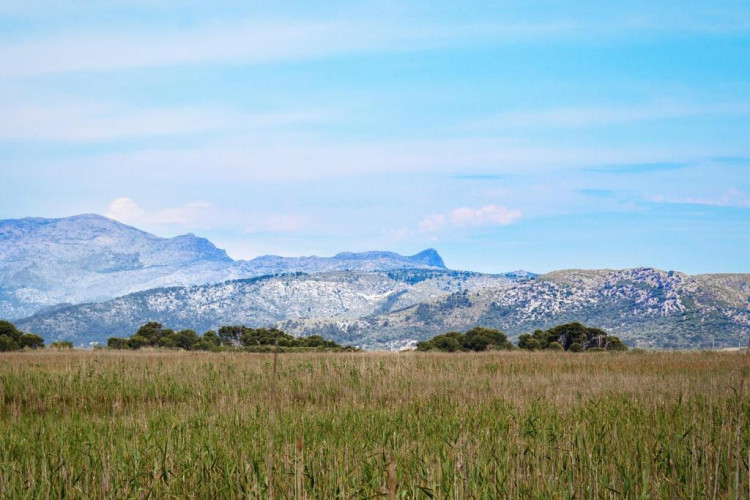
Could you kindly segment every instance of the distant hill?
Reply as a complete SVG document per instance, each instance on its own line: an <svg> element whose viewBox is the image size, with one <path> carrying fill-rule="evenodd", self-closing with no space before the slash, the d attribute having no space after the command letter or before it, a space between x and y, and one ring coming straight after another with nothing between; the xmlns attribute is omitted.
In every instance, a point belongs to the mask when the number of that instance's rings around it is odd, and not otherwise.
<svg viewBox="0 0 750 500"><path fill-rule="evenodd" d="M319 334L338 342L370 348L399 348L450 330L466 330L478 325L502 329L511 336L576 320L611 331L632 346L673 348L732 347L746 343L750 330L750 274L689 275L646 268L619 270L564 270L539 276L524 270L495 275L448 270L437 251L430 249L409 257L390 252L341 253L331 257L294 257L263 256L249 261L234 261L209 241L191 234L164 239L98 215L85 215L61 219L25 219L0 221L0 318L12 319L24 330L43 335L48 341L71 340L78 344L105 341L109 335L130 335L140 324L154 320L178 328L203 330L233 323L255 327L276 325L295 335Z"/></svg>
<svg viewBox="0 0 750 500"><path fill-rule="evenodd" d="M351 320L375 314L382 314L464 290L477 290L488 287L496 288L512 284L508 277L439 269L408 269L383 272L342 271L312 274L300 273L230 281L218 284L184 287L160 288L136 293L104 302L65 307L37 314L16 323L19 328L42 335L49 341L60 339L82 344L105 341L110 335L127 336L147 321L158 321L173 328L191 328L202 331L229 324L240 324L250 326L271 326L286 320L309 318L334 318Z"/></svg>
<svg viewBox="0 0 750 500"><path fill-rule="evenodd" d="M345 253L330 257L308 257L290 258L266 256L247 261L235 261L209 241L191 234L168 238L161 238L99 215L81 215L59 219L28 218L0 221L0 318L17 319L45 309L62 305L107 300L134 292L161 287L215 283L227 280L290 272L320 272L340 270L370 270L377 271L408 268L446 268L436 251L430 249L410 257L388 252Z"/></svg>
<svg viewBox="0 0 750 500"><path fill-rule="evenodd" d="M478 325L498 328L514 337L521 333L547 328L571 321L578 321L605 329L619 336L632 346L668 348L734 347L747 344L750 333L750 274L689 275L652 269L590 271L574 270L553 272L536 278L504 286L457 293L387 313L351 320L339 318L286 321L280 326L295 334L323 334L338 341L351 342L370 348L397 347L452 330L465 330Z"/></svg>

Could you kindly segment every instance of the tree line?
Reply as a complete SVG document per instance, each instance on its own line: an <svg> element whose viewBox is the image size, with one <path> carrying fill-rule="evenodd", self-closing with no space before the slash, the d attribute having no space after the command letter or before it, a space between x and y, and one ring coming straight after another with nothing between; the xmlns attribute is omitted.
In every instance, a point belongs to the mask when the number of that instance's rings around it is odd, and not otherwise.
<svg viewBox="0 0 750 500"><path fill-rule="evenodd" d="M40 336L29 333L25 333L17 329L14 324L0 319L0 351L14 351L26 349L38 349L44 347L44 339Z"/></svg>
<svg viewBox="0 0 750 500"><path fill-rule="evenodd" d="M520 334L516 347L509 341L506 334L498 330L484 327L476 327L464 333L456 331L438 335L426 341L417 343L417 351L464 352L471 351L504 350L520 349L530 351L544 350L577 352L586 351L624 351L629 349L618 337L611 335L599 328L589 327L577 322L573 322L553 327L547 330L536 330L532 333Z"/></svg>
<svg viewBox="0 0 750 500"><path fill-rule="evenodd" d="M108 339L107 346L112 349L131 349L135 350L145 347L167 348L197 351L219 351L237 349L255 352L269 352L275 349L286 351L322 350L329 351L355 351L354 347L344 346L316 335L305 337L295 337L275 328L253 328L237 325L220 327L218 331L210 330L200 335L190 328L177 331L167 328L157 322L150 322L140 327L131 337L112 337Z"/></svg>
<svg viewBox="0 0 750 500"><path fill-rule="evenodd" d="M210 330L200 335L191 329L175 330L167 328L157 322L150 322L145 324L129 337L110 337L106 345L112 349L128 349L135 350L146 347L180 349L196 351L218 351L238 349L256 352L269 352L276 349L283 351L354 351L359 349L349 346L344 346L320 336L295 337L275 328L254 328L237 325L220 327L217 331ZM506 334L496 329L477 326L465 332L454 331L439 335L417 344L417 351L458 352L519 349L531 351L543 350L576 352L589 351L625 351L629 348L617 337L599 328L589 327L577 322L572 322L547 329L521 334L515 346L509 341ZM26 349L43 349L45 341L41 336L20 331L11 322L0 320L0 351L14 351ZM50 348L69 349L74 346L70 341L52 342Z"/></svg>

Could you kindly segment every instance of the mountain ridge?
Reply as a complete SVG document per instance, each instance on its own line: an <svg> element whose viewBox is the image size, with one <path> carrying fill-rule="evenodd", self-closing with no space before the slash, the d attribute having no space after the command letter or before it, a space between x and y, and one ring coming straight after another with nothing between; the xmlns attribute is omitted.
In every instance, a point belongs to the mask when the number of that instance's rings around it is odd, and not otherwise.
<svg viewBox="0 0 750 500"><path fill-rule="evenodd" d="M340 270L367 270L376 271L407 268L446 268L441 258L433 248L408 257L392 252L343 253L333 257L295 257L261 256L251 260L234 260L208 240L190 233L169 238L163 238L97 214L83 214L70 217L51 219L36 217L0 220L0 317L15 319L28 316L37 312L70 304L104 301L138 291L168 286L198 285L258 276L294 272L322 272Z"/></svg>
<svg viewBox="0 0 750 500"><path fill-rule="evenodd" d="M511 336L575 320L611 331L633 346L664 348L731 347L744 342L750 329L750 274L712 274L692 275L649 268L617 270L579 270L557 271L532 279L516 279L507 276L434 269L409 269L385 272L345 271L309 274L299 273L229 281L219 284L151 290L96 304L86 304L35 315L19 322L20 327L54 339L93 342L104 340L104 336L124 334L148 321L158 321L179 328L209 329L224 324L245 324L249 326L276 326L294 335L318 335L367 348L381 349L400 348L450 330L465 330L478 325L501 329Z"/></svg>
<svg viewBox="0 0 750 500"><path fill-rule="evenodd" d="M242 324L258 326L272 326L283 320L310 317L334 317L351 319L401 308L462 290L505 285L511 282L505 276L437 269L409 269L385 271L335 271L327 273L297 273L256 277L214 284L161 288L137 292L105 302L74 305L36 314L16 322L20 328L36 332L50 339L74 340L78 343L104 342L107 336L124 334L149 321L158 321L176 328L214 329L225 324Z"/></svg>
<svg viewBox="0 0 750 500"><path fill-rule="evenodd" d="M351 321L322 319L282 324L290 333L323 334L340 339L356 339L365 344L399 346L406 342L420 340L451 330L464 330L479 325L501 329L512 337L538 329L544 329L571 321L578 321L606 329L634 346L658 348L734 347L747 344L750 330L750 274L708 274L694 275L651 268L634 268L621 270L580 270L554 271L529 281L518 281L505 288L487 288L471 294L455 294L380 315L375 315Z"/></svg>

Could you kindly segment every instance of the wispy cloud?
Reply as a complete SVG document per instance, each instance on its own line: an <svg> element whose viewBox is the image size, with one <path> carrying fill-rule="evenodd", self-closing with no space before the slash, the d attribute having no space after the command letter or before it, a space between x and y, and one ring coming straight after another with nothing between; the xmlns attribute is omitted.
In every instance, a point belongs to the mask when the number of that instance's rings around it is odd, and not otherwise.
<svg viewBox="0 0 750 500"><path fill-rule="evenodd" d="M208 229L207 220L211 215L212 205L205 201L197 201L188 203L178 207L165 208L152 212L148 212L131 199L126 197L114 199L108 209L105 216L127 224L142 225L174 225L192 228Z"/></svg>
<svg viewBox="0 0 750 500"><path fill-rule="evenodd" d="M734 208L750 208L750 194L744 192L736 188L732 188L719 195L711 197L673 197L661 195L652 196L648 200L655 203L678 204L697 205Z"/></svg>
<svg viewBox="0 0 750 500"><path fill-rule="evenodd" d="M436 232L440 230L445 226L446 218L443 214L433 214L426 217L419 222L417 229L420 232Z"/></svg>
<svg viewBox="0 0 750 500"><path fill-rule="evenodd" d="M273 134L244 134L177 148L146 148L133 151L108 153L84 158L60 159L56 163L82 175L105 164L113 171L126 171L149 178L158 173L176 173L193 176L197 179L230 179L234 182L263 181L304 181L312 179L344 178L365 174L406 173L426 172L442 176L460 175L461 171L492 169L496 175L542 173L584 168L588 165L610 165L617 161L627 161L637 165L647 160L701 155L702 149L693 152L688 148L645 149L593 147L534 147L497 139L453 138L414 140L335 141L314 135L282 132Z"/></svg>
<svg viewBox="0 0 750 500"><path fill-rule="evenodd" d="M457 175L453 176L454 179L463 180L485 181L488 180L497 180L504 179L507 175L497 174L468 174L466 175Z"/></svg>
<svg viewBox="0 0 750 500"><path fill-rule="evenodd" d="M124 223L142 227L170 227L182 229L197 229L206 230L226 228L244 234L298 232L309 226L311 217L307 214L283 213L270 211L233 208L227 209L203 200L191 202L175 207L166 207L148 211L131 198L121 197L111 201L105 216ZM244 231L242 227L243 221L251 221L245 224Z"/></svg>
<svg viewBox="0 0 750 500"><path fill-rule="evenodd" d="M657 162L653 163L647 163L625 164L589 167L585 169L587 171L604 173L627 174L643 174L664 171L677 170L690 167L692 163L668 162Z"/></svg>
<svg viewBox="0 0 750 500"><path fill-rule="evenodd" d="M710 159L713 161L719 163L734 165L750 165L750 157L736 156L719 156Z"/></svg>
<svg viewBox="0 0 750 500"><path fill-rule="evenodd" d="M440 231L448 225L459 228L494 226L503 226L511 224L519 220L523 215L520 210L489 204L478 208L468 207L460 207L453 210L447 214L433 214L426 217L418 224L417 231L424 233L432 233Z"/></svg>
<svg viewBox="0 0 750 500"><path fill-rule="evenodd" d="M166 108L139 108L113 103L100 103L88 101L53 103L45 105L27 105L8 103L0 106L0 113L4 117L0 122L0 141L45 142L91 142L154 136L182 135L218 131L241 131L245 133L255 130L268 130L312 123L319 123L332 120L337 112L322 110L283 111L252 114L218 107L198 106L189 106Z"/></svg>
<svg viewBox="0 0 750 500"><path fill-rule="evenodd" d="M271 214L258 214L254 215L252 222L244 229L247 234L262 233L296 232L305 229L309 224L310 217L306 215L298 214L269 213Z"/></svg>
<svg viewBox="0 0 750 500"><path fill-rule="evenodd" d="M616 125L637 122L683 118L697 116L724 115L750 115L750 102L724 103L704 105L689 103L673 103L655 102L628 106L621 105L617 106L608 105L583 107L561 107L536 110L510 111L479 119L467 124L465 128L472 130L489 129L549 128L582 128L596 126Z"/></svg>
<svg viewBox="0 0 750 500"><path fill-rule="evenodd" d="M585 195L600 198L610 198L616 196L617 191L609 189L584 188L577 191Z"/></svg>
<svg viewBox="0 0 750 500"><path fill-rule="evenodd" d="M128 32L111 33L59 34L49 37L7 42L0 46L0 77L18 77L69 72L92 72L196 64L262 64L384 50L395 51L431 49L459 45L469 45L495 40L534 40L564 33L574 34L578 25L568 22L489 22L428 24L385 17L369 17L330 18L321 20L295 20L218 22L194 26L188 29L167 31L162 27L159 31L141 29Z"/></svg>

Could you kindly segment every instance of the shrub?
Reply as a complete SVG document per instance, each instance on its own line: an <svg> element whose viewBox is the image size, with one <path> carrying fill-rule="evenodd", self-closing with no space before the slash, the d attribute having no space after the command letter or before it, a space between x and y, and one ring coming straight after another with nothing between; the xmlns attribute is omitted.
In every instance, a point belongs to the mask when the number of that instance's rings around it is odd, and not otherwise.
<svg viewBox="0 0 750 500"><path fill-rule="evenodd" d="M529 350L543 349L560 350L552 344L558 345L564 350L574 352L597 350L607 350L624 351L628 348L618 337L611 335L599 328L589 327L577 322L573 322L556 326L546 331L537 330L532 334L523 334L519 336L518 348Z"/></svg>
<svg viewBox="0 0 750 500"><path fill-rule="evenodd" d="M57 341L50 344L50 348L64 350L73 349L74 346L72 342L68 341Z"/></svg>
<svg viewBox="0 0 750 500"><path fill-rule="evenodd" d="M149 322L139 328L137 332L129 338L111 337L108 341L108 347L112 349L138 349L149 346L153 347L192 350L215 351L242 348L252 351L269 351L277 348L283 349L354 350L350 347L344 347L334 342L315 335L308 337L294 337L275 328L268 329L264 328L255 329L242 326L224 326L220 328L218 333L212 330L207 331L201 336L191 329L184 329L177 332L173 330L164 328L159 322Z"/></svg>
<svg viewBox="0 0 750 500"><path fill-rule="evenodd" d="M507 336L498 330L482 327L476 327L464 333L458 332L449 332L445 334L438 335L427 341L417 343L417 351L430 351L432 350L446 352L473 351L498 350L508 350L513 348L512 344L507 340Z"/></svg>
<svg viewBox="0 0 750 500"><path fill-rule="evenodd" d="M553 342L552 342L547 346L547 350L556 351L562 351L564 350L562 346L559 342L555 341Z"/></svg>
<svg viewBox="0 0 750 500"><path fill-rule="evenodd" d="M25 333L19 330L11 323L0 319L0 351L13 351L26 348L35 349L44 348L44 339L40 336L29 333Z"/></svg>

